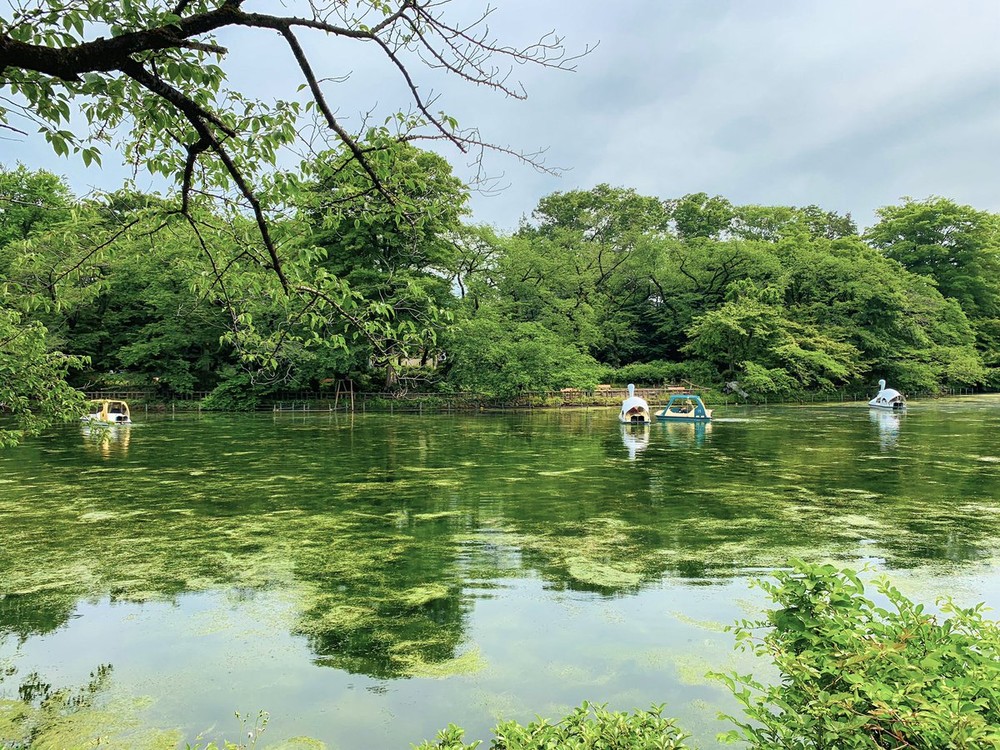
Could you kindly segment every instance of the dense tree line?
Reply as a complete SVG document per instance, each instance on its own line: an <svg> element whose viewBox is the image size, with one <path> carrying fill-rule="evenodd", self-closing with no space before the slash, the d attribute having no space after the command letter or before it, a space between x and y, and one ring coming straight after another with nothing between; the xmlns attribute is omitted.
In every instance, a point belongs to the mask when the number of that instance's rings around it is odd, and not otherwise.
<svg viewBox="0 0 1000 750"><path fill-rule="evenodd" d="M327 5L297 0L279 13L257 12L241 0L216 3L143 0L123 6L94 0L75 5L36 0L11 7L0 20L0 128L9 134L41 133L56 153L98 163L107 152L120 153L136 170L175 181L168 197L129 192L77 199L56 176L7 164L0 172L0 407L15 420L0 423L0 443L80 409L79 386L153 385L165 395L210 390L216 407L249 407L276 389L312 388L347 380L364 389L474 390L508 398L529 389L588 387L605 380L688 380L708 386L734 382L754 397L859 386L882 376L908 392L958 385L996 387L1000 335L997 216L943 199L909 200L881 210L878 223L862 235L849 217L815 207L736 206L722 196L652 197L605 185L547 196L510 236L464 223L467 192L441 157L415 148L419 138L446 141L476 160L491 143L435 107L418 75L424 66L520 99L526 94L506 68L515 63L567 70L575 59L553 33L525 46L510 46L489 32L490 8L456 10L447 0L359 1ZM319 69L301 40L308 36L349 51L364 43L385 62L386 80L397 76L412 107L373 126L375 109L364 109L358 129L348 131L327 99L342 70ZM277 35L302 84L282 101L263 101L227 78L236 63L217 36L238 29L253 38ZM278 155L305 157L294 171L277 171ZM541 167L533 155L498 149Z"/></svg>
<svg viewBox="0 0 1000 750"><path fill-rule="evenodd" d="M538 325L561 343L579 350L572 367L549 363L562 374L546 385L585 384L603 376L644 381L687 379L707 386L736 381L748 393L789 395L854 386L865 389L880 376L913 393L957 386L996 387L997 304L998 216L943 199L911 200L879 210L880 222L861 236L850 217L811 207L733 206L723 198L699 194L663 201L603 185L586 192L558 193L543 199L531 217L512 237L492 240L493 262L465 284L476 292L464 301L457 331L487 329L475 351L496 355L493 367L502 370L509 351L525 345L521 326ZM470 355L462 359L463 335L458 333L455 364L475 369Z"/></svg>
<svg viewBox="0 0 1000 750"><path fill-rule="evenodd" d="M343 380L365 390L475 391L505 398L529 391L629 380L653 384L684 379L709 387L735 382L750 395L787 395L849 387L864 389L881 376L908 393L959 386L994 388L1000 383L1000 228L997 215L936 197L880 208L876 225L860 234L850 217L811 207L735 206L722 197L694 194L667 200L605 185L547 196L511 235L465 223L467 192L443 158L373 131L365 145L392 193L417 210L401 214L386 193L368 189L363 167L346 149L321 155L301 185L300 198L272 228L285 260L283 279L300 293L290 297L266 263L247 255L257 229L252 217L217 215L207 204L179 214L158 196L127 192L77 199L57 176L21 166L0 170L0 351L5 408L27 415L29 404L54 414L75 399L69 385L158 387L164 396L210 390L218 407L247 407L277 389L326 387Z"/></svg>

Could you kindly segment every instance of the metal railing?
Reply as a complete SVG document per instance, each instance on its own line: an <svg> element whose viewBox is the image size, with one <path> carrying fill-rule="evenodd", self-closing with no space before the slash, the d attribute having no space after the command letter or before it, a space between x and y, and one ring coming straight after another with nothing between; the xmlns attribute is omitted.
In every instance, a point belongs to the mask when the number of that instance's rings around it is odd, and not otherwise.
<svg viewBox="0 0 1000 750"><path fill-rule="evenodd" d="M370 411L408 412L501 409L513 410L554 407L616 406L628 395L626 388L599 388L591 390L575 389L529 392L516 397L503 399L472 392L439 393L435 392L355 392L352 397L343 391L337 394L319 390L283 391L260 398L260 410L279 411L352 411ZM86 397L94 399L118 399L141 405L171 408L199 408L208 391L197 391L185 394L166 395L153 389L133 389L86 391ZM841 389L834 392L821 392L792 397L762 397L746 399L733 394L713 394L712 399L715 405L753 405L827 403L868 401L873 394ZM710 390L688 386L674 385L648 388L637 388L635 393L652 404L666 401L670 395L680 392ZM972 395L981 392L971 388L953 388L931 393L911 394L910 398L931 398L943 396Z"/></svg>

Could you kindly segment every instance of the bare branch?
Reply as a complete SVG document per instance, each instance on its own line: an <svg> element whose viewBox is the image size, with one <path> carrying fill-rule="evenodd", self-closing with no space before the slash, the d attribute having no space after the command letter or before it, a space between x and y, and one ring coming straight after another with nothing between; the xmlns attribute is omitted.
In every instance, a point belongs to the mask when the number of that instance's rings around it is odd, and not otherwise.
<svg viewBox="0 0 1000 750"><path fill-rule="evenodd" d="M328 125L353 154L379 191L392 203L394 199L385 188L369 161L364 158L364 154L358 144L337 121L329 107L321 90L307 58L291 29L287 27L280 30L287 42L309 86L310 90Z"/></svg>
<svg viewBox="0 0 1000 750"><path fill-rule="evenodd" d="M23 136L27 136L27 133L15 127L5 123L0 123L0 129L6 130L10 130Z"/></svg>
<svg viewBox="0 0 1000 750"><path fill-rule="evenodd" d="M123 72L154 93L172 102L188 119L200 136L199 141L190 151L185 173L194 162L194 156L210 148L223 163L227 171L244 197L250 204L262 239L271 259L271 267L278 277L283 288L287 292L289 288L276 247L270 234L269 226L258 198L247 182L243 173L236 165L227 151L209 128L208 123L217 124L218 118L204 109L175 89L152 75L136 62L123 65ZM220 122L220 128L229 135L233 132ZM198 146L204 141L209 145L203 149Z"/></svg>

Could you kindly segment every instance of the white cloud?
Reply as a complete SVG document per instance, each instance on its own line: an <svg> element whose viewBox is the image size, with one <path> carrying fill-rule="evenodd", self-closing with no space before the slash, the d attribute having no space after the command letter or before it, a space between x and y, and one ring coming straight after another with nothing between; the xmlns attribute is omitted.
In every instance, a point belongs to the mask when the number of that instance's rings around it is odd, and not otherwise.
<svg viewBox="0 0 1000 750"><path fill-rule="evenodd" d="M552 28L564 35L571 50L601 41L572 74L518 65L513 72L525 82L530 99L521 103L426 71L417 75L423 90L438 89L441 105L465 125L478 125L487 140L528 150L547 145L546 163L571 170L558 180L498 155L488 159L492 171L505 173L510 188L499 197L474 199L476 218L510 228L546 194L608 182L666 198L700 190L724 195L738 203L818 204L830 209L853 212L861 224L871 223L873 210L904 195L942 194L984 209L1000 210L1000 194L995 190L1000 112L1000 4L993 0L958 0L946 4L931 0L801 0L779 3L768 0L573 0L504 0L489 20L501 40L525 45ZM340 115L352 128L360 122L359 114L376 105L382 114L398 106L406 91L377 53L351 43L318 43L302 34L325 74L354 73L349 82L327 86ZM267 96L290 95L298 81L279 41L228 37L238 71L234 78ZM73 164L39 156L42 150L34 143L23 158L27 163L69 173L77 186L100 181ZM453 10L470 13L468 0L456 0ZM462 173L463 156L445 151Z"/></svg>

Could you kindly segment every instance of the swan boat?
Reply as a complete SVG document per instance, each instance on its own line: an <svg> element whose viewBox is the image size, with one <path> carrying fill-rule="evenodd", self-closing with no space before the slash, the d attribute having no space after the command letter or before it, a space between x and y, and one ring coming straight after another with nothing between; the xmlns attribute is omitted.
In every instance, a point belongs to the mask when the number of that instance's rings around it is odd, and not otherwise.
<svg viewBox="0 0 1000 750"><path fill-rule="evenodd" d="M895 410L900 410L905 409L906 405L905 396L896 390L886 387L886 381L883 379L878 382L880 390L876 396L868 402L869 407L873 408Z"/></svg>
<svg viewBox="0 0 1000 750"><path fill-rule="evenodd" d="M635 384L628 384L628 397L623 401L619 416L619 421L624 424L650 424L651 422L649 406L645 400L635 395Z"/></svg>

